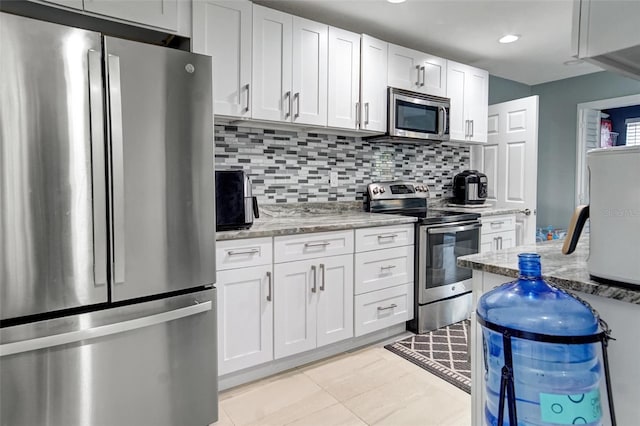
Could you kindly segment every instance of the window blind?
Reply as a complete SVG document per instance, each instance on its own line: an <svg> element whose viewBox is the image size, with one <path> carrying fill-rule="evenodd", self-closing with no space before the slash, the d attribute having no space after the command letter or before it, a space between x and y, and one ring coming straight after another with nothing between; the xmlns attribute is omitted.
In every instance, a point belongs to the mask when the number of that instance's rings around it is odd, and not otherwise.
<svg viewBox="0 0 640 426"><path fill-rule="evenodd" d="M630 118L625 121L626 127L626 145L640 145L640 117L635 118Z"/></svg>

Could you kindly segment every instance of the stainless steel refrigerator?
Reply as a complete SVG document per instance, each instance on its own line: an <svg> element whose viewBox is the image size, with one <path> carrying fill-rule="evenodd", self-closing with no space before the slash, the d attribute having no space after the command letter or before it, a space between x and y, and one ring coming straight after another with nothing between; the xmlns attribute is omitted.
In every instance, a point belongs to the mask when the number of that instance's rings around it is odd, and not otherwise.
<svg viewBox="0 0 640 426"><path fill-rule="evenodd" d="M217 389L215 303L215 231L211 57L109 37L98 33L1 13L0 27L0 425L207 425L217 420Z"/></svg>

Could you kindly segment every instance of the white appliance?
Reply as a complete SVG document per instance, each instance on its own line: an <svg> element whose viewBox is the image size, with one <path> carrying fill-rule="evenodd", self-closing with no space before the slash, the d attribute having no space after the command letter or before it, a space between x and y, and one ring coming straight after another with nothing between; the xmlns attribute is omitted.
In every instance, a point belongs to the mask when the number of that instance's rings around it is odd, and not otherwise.
<svg viewBox="0 0 640 426"><path fill-rule="evenodd" d="M572 218L568 234L563 247L563 253L568 254L573 252L586 219L590 217L590 252L588 260L589 273L594 280L625 285L640 285L640 146L622 146L611 148L597 149L587 152L590 193L590 206L578 206Z"/></svg>

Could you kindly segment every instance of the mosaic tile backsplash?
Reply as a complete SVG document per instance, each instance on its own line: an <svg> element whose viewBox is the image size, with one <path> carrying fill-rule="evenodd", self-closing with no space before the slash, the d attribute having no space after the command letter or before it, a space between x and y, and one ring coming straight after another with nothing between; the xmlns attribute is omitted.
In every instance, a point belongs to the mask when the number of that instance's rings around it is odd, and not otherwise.
<svg viewBox="0 0 640 426"><path fill-rule="evenodd" d="M302 131L271 130L258 127L241 127L215 124L215 161L217 170L242 169L249 173L253 184L253 192L261 203L348 201L361 201L367 184L373 181L401 179L421 181L429 186L431 197L443 198L451 196L453 175L470 167L470 151L468 146L446 145L432 142L424 145L370 142L359 137L340 136ZM338 187L330 187L330 172L338 172Z"/></svg>

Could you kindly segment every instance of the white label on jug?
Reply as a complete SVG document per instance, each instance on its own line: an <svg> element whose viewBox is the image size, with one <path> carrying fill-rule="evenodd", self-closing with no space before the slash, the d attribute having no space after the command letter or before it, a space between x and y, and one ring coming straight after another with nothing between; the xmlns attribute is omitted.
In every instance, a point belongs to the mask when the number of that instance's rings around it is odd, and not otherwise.
<svg viewBox="0 0 640 426"><path fill-rule="evenodd" d="M580 424L589 424L600 421L602 415L600 399L600 391L597 389L584 394L577 394L573 395L540 393L540 401L541 417L544 422L563 425Z"/></svg>

